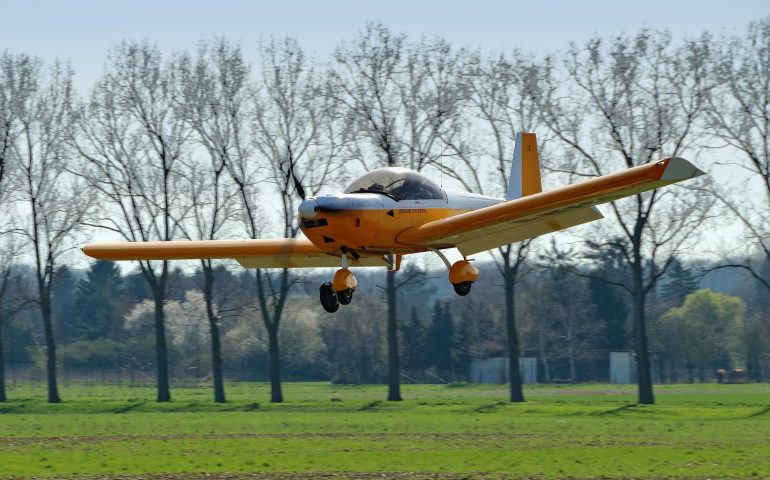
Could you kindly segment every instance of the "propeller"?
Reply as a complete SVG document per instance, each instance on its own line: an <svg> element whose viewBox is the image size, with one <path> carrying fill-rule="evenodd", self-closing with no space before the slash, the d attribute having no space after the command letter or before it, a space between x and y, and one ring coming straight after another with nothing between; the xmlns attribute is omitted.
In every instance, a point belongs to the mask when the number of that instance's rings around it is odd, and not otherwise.
<svg viewBox="0 0 770 480"><path fill-rule="evenodd" d="M320 211L331 212L338 210L333 205L329 205L328 201L319 203L318 199L314 197L307 198L305 190L295 172L293 157L288 150L284 162L288 164L287 176L291 176L294 186L296 192L302 201L298 207L298 212L301 218L309 220L315 218Z"/></svg>
<svg viewBox="0 0 770 480"><path fill-rule="evenodd" d="M288 164L288 168L286 173L287 177L290 176L293 182L296 193L300 197L302 201L298 207L299 215L304 219L313 219L321 209L315 199L312 198L308 200L307 197L306 192L300 180L296 174L295 169L294 160L288 148L285 157L284 163Z"/></svg>
<svg viewBox="0 0 770 480"><path fill-rule="evenodd" d="M287 161L289 165L289 169L287 173L291 175L294 184L295 190L302 200L306 200L306 194L305 190L297 176L294 169L294 163L292 155L287 151Z"/></svg>

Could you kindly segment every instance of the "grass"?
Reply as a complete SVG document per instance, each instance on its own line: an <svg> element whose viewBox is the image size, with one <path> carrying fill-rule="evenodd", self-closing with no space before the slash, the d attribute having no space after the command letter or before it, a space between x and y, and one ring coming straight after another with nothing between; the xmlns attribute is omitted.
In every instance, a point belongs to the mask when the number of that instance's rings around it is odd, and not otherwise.
<svg viewBox="0 0 770 480"><path fill-rule="evenodd" d="M286 383L284 404L269 404L267 384L228 384L228 404L213 404L209 388L173 389L173 403L155 404L154 389L104 386L71 386L62 388L63 404L47 405L41 386L23 386L10 390L11 401L0 405L0 477L105 476L167 474L264 472L266 476L294 471L294 478L312 478L322 472L348 472L341 475L356 478L356 472L409 472L407 479L452 472L457 478L590 477L668 478L673 477L770 477L770 385L677 385L656 387L657 405L637 406L633 387L598 385L526 387L527 403L508 404L505 386L463 386L405 385L403 402L386 402L384 386L339 386L317 383Z"/></svg>

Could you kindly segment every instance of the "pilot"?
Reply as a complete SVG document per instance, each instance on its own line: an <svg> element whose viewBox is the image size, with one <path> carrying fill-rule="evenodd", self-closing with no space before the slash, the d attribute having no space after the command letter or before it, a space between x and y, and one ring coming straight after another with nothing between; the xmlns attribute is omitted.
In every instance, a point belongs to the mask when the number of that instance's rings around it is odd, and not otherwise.
<svg viewBox="0 0 770 480"><path fill-rule="evenodd" d="M420 187L420 183L410 179L404 179L403 183L392 191L394 195L401 199L415 198L414 194L418 191Z"/></svg>

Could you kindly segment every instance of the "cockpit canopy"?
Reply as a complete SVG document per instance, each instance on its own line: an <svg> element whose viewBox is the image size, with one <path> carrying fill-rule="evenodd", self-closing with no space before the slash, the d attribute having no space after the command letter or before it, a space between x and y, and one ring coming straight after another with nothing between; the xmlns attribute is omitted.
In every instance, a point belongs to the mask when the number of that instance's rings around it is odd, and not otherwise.
<svg viewBox="0 0 770 480"><path fill-rule="evenodd" d="M366 174L353 182L345 189L344 193L381 193L397 200L418 200L429 199L444 200L445 196L442 190L424 175L410 169L395 167L387 167L375 170Z"/></svg>

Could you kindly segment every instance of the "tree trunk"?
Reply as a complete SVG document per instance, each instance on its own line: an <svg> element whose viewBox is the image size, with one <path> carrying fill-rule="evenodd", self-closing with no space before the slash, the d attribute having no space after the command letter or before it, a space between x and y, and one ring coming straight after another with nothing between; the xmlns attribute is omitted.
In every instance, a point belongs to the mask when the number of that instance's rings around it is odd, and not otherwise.
<svg viewBox="0 0 770 480"><path fill-rule="evenodd" d="M398 332L396 302L395 272L388 270L386 287L388 311L387 326L388 358L388 401L402 401L400 389L400 369L398 339Z"/></svg>
<svg viewBox="0 0 770 480"><path fill-rule="evenodd" d="M168 355L165 330L165 318L163 306L164 302L164 296L163 287L154 288L155 316L156 348L158 387L156 402L167 402L171 401L168 370Z"/></svg>
<svg viewBox="0 0 770 480"><path fill-rule="evenodd" d="M0 403L7 401L5 385L5 361L3 344L2 325L3 323L0 318Z"/></svg>
<svg viewBox="0 0 770 480"><path fill-rule="evenodd" d="M761 367L761 362L755 352L752 352L747 355L746 365L749 379L755 382L763 382L763 377Z"/></svg>
<svg viewBox="0 0 770 480"><path fill-rule="evenodd" d="M635 350L637 366L638 398L638 403L643 404L655 404L652 385L650 359L646 331L645 305L646 297L643 287L641 258L636 254L633 266L634 285L633 300L633 319L635 342Z"/></svg>
<svg viewBox="0 0 770 480"><path fill-rule="evenodd" d="M221 344L219 326L215 318L214 322L210 320L211 352L212 350L212 369L214 385L214 401L217 403L225 403L226 401L223 379L223 365L221 357Z"/></svg>
<svg viewBox="0 0 770 480"><path fill-rule="evenodd" d="M510 389L510 402L525 402L521 382L521 377L519 367L519 359L520 355L519 348L518 335L515 320L514 300L515 284L512 272L506 257L505 272L505 297L506 323L509 363Z"/></svg>
<svg viewBox="0 0 770 480"><path fill-rule="evenodd" d="M218 319L213 308L213 291L214 277L212 267L203 260L202 265L204 272L204 292L206 304L207 315L209 323L212 358L212 372L214 384L214 400L217 404L226 402L223 380L223 368L221 356L221 343Z"/></svg>
<svg viewBox="0 0 770 480"><path fill-rule="evenodd" d="M542 325L538 335L539 341L539 346L541 361L543 368L544 377L545 383L551 383L551 379L550 368L548 360L545 349L544 332L543 334Z"/></svg>
<svg viewBox="0 0 770 480"><path fill-rule="evenodd" d="M264 326L268 333L269 374L271 386L271 403L280 403L284 401L281 383L280 347L279 345L278 336L281 318L286 299L290 288L289 275L288 269L282 269L280 290L277 293L275 303L269 309L261 270L257 268L256 275L256 286L262 318ZM272 318L269 311L272 310ZM271 281L268 276L267 282Z"/></svg>
<svg viewBox="0 0 770 480"><path fill-rule="evenodd" d="M572 384L576 383L576 361L574 351L573 352L570 348L569 357L570 382Z"/></svg>
<svg viewBox="0 0 770 480"><path fill-rule="evenodd" d="M282 403L284 400L282 392L281 376L280 372L281 370L278 339L278 330L277 325L274 324L268 328L269 344L269 371L271 387L271 403Z"/></svg>
<svg viewBox="0 0 770 480"><path fill-rule="evenodd" d="M47 364L46 364L48 387L48 403L60 403L61 399L58 392L56 365L56 348L53 334L51 309L50 304L46 298L41 298L42 302L41 307L41 312L43 317L44 329L44 333L46 344Z"/></svg>

